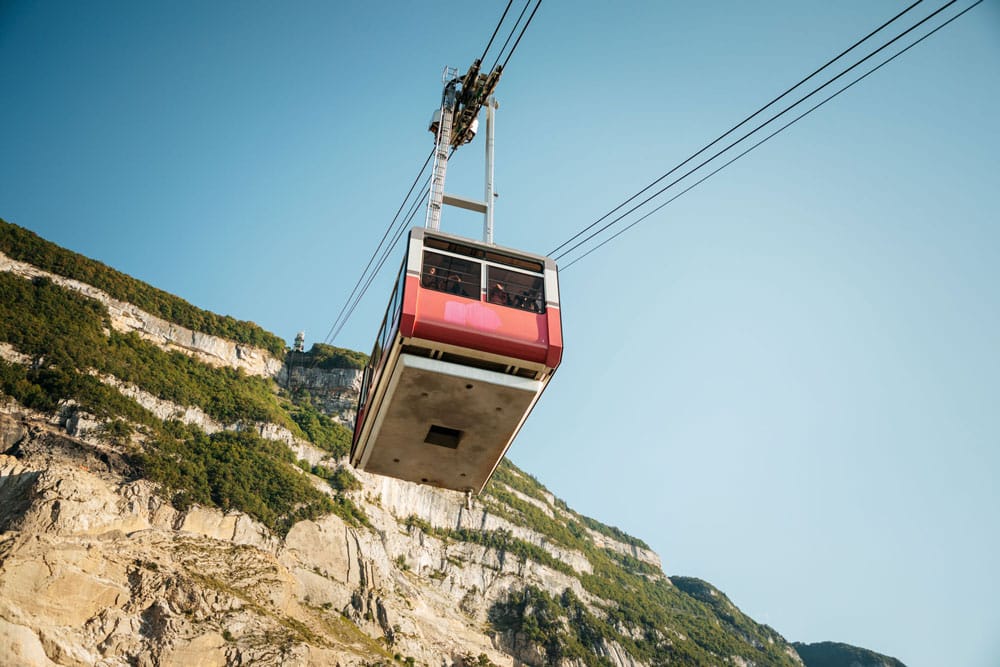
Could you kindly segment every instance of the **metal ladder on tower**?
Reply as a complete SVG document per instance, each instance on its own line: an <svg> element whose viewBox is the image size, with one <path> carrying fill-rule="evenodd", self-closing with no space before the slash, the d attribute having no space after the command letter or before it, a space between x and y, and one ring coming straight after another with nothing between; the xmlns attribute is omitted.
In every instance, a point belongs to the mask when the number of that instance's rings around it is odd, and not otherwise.
<svg viewBox="0 0 1000 667"><path fill-rule="evenodd" d="M443 79L446 85L443 95L435 142L435 150L425 226L430 229L437 231L440 227L441 210L443 205L445 179L451 147L451 140L453 117L456 101L455 83L457 82L457 68L445 68Z"/></svg>

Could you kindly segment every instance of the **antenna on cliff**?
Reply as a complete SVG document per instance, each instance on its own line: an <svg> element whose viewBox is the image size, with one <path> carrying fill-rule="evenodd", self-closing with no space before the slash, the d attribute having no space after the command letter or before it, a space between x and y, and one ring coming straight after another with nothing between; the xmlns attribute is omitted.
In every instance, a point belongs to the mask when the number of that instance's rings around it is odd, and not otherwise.
<svg viewBox="0 0 1000 667"><path fill-rule="evenodd" d="M304 331L299 331L296 335L294 342L293 351L298 352L304 352L304 346L305 336Z"/></svg>

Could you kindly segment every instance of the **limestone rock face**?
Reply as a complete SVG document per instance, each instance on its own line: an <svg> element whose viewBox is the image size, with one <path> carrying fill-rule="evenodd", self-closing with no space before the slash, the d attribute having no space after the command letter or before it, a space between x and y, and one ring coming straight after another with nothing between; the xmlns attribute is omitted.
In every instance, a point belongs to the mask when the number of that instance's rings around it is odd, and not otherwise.
<svg viewBox="0 0 1000 667"><path fill-rule="evenodd" d="M545 549L557 559L569 565L578 572L590 573L592 568L589 562L583 555L553 544L543 536L525 527L513 524L479 506L470 510L455 501L455 493L426 486L411 484L390 478L373 475L364 475L365 480L376 489L383 504L396 516L405 517L415 515L436 527L461 529L466 528L489 531L502 529L509 531L515 537Z"/></svg>
<svg viewBox="0 0 1000 667"><path fill-rule="evenodd" d="M642 548L636 545L622 543L592 530L588 530L588 535L597 547L617 552L637 559L650 564L659 569L663 567L658 555L651 550Z"/></svg>
<svg viewBox="0 0 1000 667"><path fill-rule="evenodd" d="M308 390L318 408L344 424L353 425L363 372L356 369L322 369L300 364L288 364L272 356L268 351L182 327L146 312L129 303L116 300L103 291L87 284L48 272L0 253L0 271L10 272L27 279L44 277L56 284L99 301L107 307L115 330L135 333L166 350L179 350L213 366L225 366L241 369L251 375L275 378L284 388ZM116 387L162 418L182 418L189 423L196 423L210 433L225 427L215 423L196 407L181 408L181 414L160 414L177 411L176 405L157 405L157 399L125 385ZM7 343L0 343L0 358L20 364L30 363L31 359ZM101 378L106 382L115 383L114 378ZM287 440L293 439L289 432Z"/></svg>
<svg viewBox="0 0 1000 667"><path fill-rule="evenodd" d="M198 426L204 433L211 434L224 430L237 431L253 431L263 438L282 442L289 446L298 459L306 459L311 465L320 462L327 454L315 448L307 441L297 437L286 428L267 422L260 422L224 424L212 418L199 408L191 406L181 406L159 398L135 386L108 375L104 375L99 378L104 383L113 387L125 396L134 400L141 406L163 420L174 419L190 425ZM73 435L82 435L100 425L95 421L88 429L86 424L82 425L80 413L75 413L67 419L66 429Z"/></svg>
<svg viewBox="0 0 1000 667"><path fill-rule="evenodd" d="M0 617L0 656L5 656L10 663L20 665L24 667L54 667L57 665L49 659L39 638L30 627L11 623Z"/></svg>
<svg viewBox="0 0 1000 667"><path fill-rule="evenodd" d="M126 332L135 331L141 336L167 349L180 350L214 366L228 366L242 369L252 375L273 377L282 369L282 363L264 350L188 329L162 319L144 311L131 304L113 298L103 291L85 283L48 272L0 253L0 269L28 279L44 277L56 284L99 301L107 307L115 330Z"/></svg>
<svg viewBox="0 0 1000 667"><path fill-rule="evenodd" d="M27 364L31 362L31 357L18 352L10 343L0 342L0 358L13 363L22 364Z"/></svg>
<svg viewBox="0 0 1000 667"><path fill-rule="evenodd" d="M246 431L286 444L301 468L322 471L331 478L307 477L351 522L334 514L293 525L284 536L275 534L246 514L197 506L175 509L162 489L140 477L134 463L151 432L133 423L131 441L109 436L108 424L69 399L58 402L51 414L35 413L0 392L0 666L85 667L296 666L379 667L398 663L450 667L585 667L595 657L610 667L646 667L632 655L674 655L691 665L689 623L678 623L687 636L659 615L628 607L659 604L659 595L721 595L696 580L666 579L658 555L609 528L581 517L534 482L506 468L493 482L489 494L468 504L460 494L359 472L360 488L339 496L330 485L352 486L331 471L344 464L281 426L261 422L222 424L197 407L177 405L94 369L80 368L162 420L179 420L207 432ZM83 283L50 273L0 254L0 270L29 279L40 277L105 304L114 330L133 332L164 350L180 351L202 362L272 379L298 400L305 398L343 424L352 425L363 374L360 370L311 368L304 353L289 353L283 362L262 350L177 326ZM742 615L731 603L713 616L714 599L699 607L692 598L655 611L702 618L708 651L698 648L701 663L747 665L767 663L718 653L717 646L757 650L769 642L801 666L796 651L767 626L737 622ZM0 360L28 367L42 362L0 340ZM195 462L192 475L216 476L224 464ZM544 605L562 604L566 615Z"/></svg>
<svg viewBox="0 0 1000 667"><path fill-rule="evenodd" d="M225 429L225 425L213 419L198 407L190 406L180 406L169 401L163 400L131 384L122 381L112 375L102 375L98 378L104 383L112 387L125 396L134 400L141 406L151 412L158 418L163 420L174 419L181 421L186 424L197 426L208 435Z"/></svg>
<svg viewBox="0 0 1000 667"><path fill-rule="evenodd" d="M275 378L281 386L291 390L303 389L309 392L314 402L320 410L335 417L344 424L353 425L356 414L356 408L362 381L363 371L354 369L322 369L300 364L285 364Z"/></svg>
<svg viewBox="0 0 1000 667"><path fill-rule="evenodd" d="M483 655L495 665L511 665L538 652L524 645L518 659L501 637L487 632L487 611L510 590L530 583L556 595L568 587L584 600L592 599L573 576L475 544L440 539L405 525L411 514L439 528L506 528L584 572L590 567L584 555L548 545L543 537L489 514L477 503L467 510L462 495L361 474L363 487L354 498L371 520L372 529L352 527L336 516L297 523L281 538L243 514L196 507L180 513L164 501L150 482L133 479L126 458L110 444L66 434L66 429L26 410L7 409L0 422L0 656L16 656L18 665L161 665L388 665L394 655L412 657L418 664L461 665L466 657ZM613 664L634 665L623 651L608 647Z"/></svg>

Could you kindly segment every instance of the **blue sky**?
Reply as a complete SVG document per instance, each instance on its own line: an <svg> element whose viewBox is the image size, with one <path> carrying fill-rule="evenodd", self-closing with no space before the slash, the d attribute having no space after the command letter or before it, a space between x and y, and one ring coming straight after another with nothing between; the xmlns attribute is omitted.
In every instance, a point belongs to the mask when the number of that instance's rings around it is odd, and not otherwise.
<svg viewBox="0 0 1000 667"><path fill-rule="evenodd" d="M846 641L898 657L909 665L996 665L1000 661L999 494L993 478L1000 468L1000 235L996 200L1000 182L1000 5L989 1L562 274L565 362L511 451L511 458L576 509L645 539L662 557L667 573L703 577L792 641ZM432 145L426 124L438 100L443 66L465 67L482 52L504 3L11 2L0 6L0 216L213 311L251 320L288 339L304 328L308 343L323 339ZM545 254L907 5L894 2L548 2L542 5L499 85L496 242ZM366 352L381 318L389 276L383 275L334 343ZM478 197L482 188L482 143L459 150L449 170L448 191ZM442 229L477 237L478 219L446 210ZM924 17L940 5L923 3L910 14Z"/></svg>

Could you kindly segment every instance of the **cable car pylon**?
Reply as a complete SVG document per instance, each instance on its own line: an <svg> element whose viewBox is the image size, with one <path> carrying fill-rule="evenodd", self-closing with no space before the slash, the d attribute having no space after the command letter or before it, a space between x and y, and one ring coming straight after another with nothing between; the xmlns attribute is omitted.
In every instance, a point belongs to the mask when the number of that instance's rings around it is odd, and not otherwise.
<svg viewBox="0 0 1000 667"><path fill-rule="evenodd" d="M466 506L486 485L559 365L563 350L557 266L550 258L493 244L493 162L494 92L502 68L483 75L477 60L461 78L454 69L445 69L442 103L429 126L435 137L434 164L425 225L410 230L406 252L363 378L350 457L352 465L365 471L466 493ZM485 201L446 194L444 188L448 160L454 149L471 141L477 130L479 112L487 108ZM484 214L482 242L440 231L440 220L444 204Z"/></svg>

